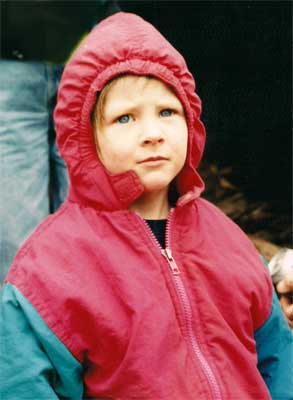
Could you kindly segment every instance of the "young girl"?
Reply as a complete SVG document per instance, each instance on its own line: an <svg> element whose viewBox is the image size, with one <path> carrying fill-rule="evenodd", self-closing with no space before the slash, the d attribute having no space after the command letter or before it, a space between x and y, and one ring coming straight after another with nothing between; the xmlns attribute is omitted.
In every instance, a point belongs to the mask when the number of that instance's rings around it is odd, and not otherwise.
<svg viewBox="0 0 293 400"><path fill-rule="evenodd" d="M98 399L187 399L247 399L292 398L291 376L292 337L273 294L270 278L253 246L239 228L215 207L200 197L204 185L196 170L203 151L206 130L200 120L201 103L194 91L194 82L181 55L150 25L135 15L119 13L107 19L95 28L71 59L63 74L55 116L60 151L68 165L71 184L68 199L59 211L42 223L20 250L8 275L3 297L3 365L2 399L17 399L91 398Z"/></svg>

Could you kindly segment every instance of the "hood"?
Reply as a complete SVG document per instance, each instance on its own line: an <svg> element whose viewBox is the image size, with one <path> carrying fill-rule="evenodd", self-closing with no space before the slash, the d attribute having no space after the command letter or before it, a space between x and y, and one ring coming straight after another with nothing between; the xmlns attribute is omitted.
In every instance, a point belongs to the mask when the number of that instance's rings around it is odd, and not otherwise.
<svg viewBox="0 0 293 400"><path fill-rule="evenodd" d="M98 93L109 80L120 74L127 73L138 75L152 75L173 88L184 107L188 126L188 151L185 165L175 180L180 197L177 204L183 204L199 196L203 189L204 185L196 170L202 156L205 140L205 128L200 120L201 102L195 91L195 83L182 56L154 27L137 15L119 12L103 21L94 28L73 55L64 70L59 87L57 104L54 115L58 148L67 165L70 178L69 199L78 203L104 210L117 210L126 208L143 193L144 189L137 175L132 171L114 175L109 173L100 162L96 153L91 124L91 113Z"/></svg>

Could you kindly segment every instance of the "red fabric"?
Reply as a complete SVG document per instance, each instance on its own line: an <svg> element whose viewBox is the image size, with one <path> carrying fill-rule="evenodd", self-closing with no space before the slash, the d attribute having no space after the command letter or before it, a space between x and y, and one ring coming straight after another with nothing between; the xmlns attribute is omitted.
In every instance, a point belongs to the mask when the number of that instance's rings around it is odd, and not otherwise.
<svg viewBox="0 0 293 400"><path fill-rule="evenodd" d="M60 87L55 117L60 150L68 165L71 182L69 198L58 212L44 221L19 251L7 280L16 286L33 305L51 329L84 366L85 397L101 397L117 399L213 399L214 395L199 363L193 353L187 334L183 305L178 296L168 264L151 238L144 222L126 207L144 190L133 171L117 176L108 174L95 154L90 125L90 115L97 91L101 89L107 80L123 72L154 75L173 87L185 107L189 130L189 146L186 164L176 182L181 196L174 211L170 228L170 245L189 299L192 311L192 330L201 350L217 381L223 399L269 399L269 394L256 366L257 358L253 334L266 320L270 311L272 291L270 279L252 245L238 227L211 204L198 198L204 186L195 169L202 155L205 138L204 128L199 119L201 110L200 100L194 92L194 82L181 55L150 25L138 17L130 14L118 13L97 26L75 54L65 69Z"/></svg>

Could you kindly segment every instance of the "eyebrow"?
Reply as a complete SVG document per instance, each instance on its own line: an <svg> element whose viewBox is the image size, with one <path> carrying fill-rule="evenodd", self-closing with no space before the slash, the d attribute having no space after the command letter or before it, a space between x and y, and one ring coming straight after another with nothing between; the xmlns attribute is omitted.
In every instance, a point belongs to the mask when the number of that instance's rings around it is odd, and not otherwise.
<svg viewBox="0 0 293 400"><path fill-rule="evenodd" d="M113 103L110 108L106 111L105 109L105 116L106 118L110 118L121 115L126 114L131 114L131 113L136 111L140 108L140 104L136 104L131 101L126 101ZM166 99L162 99L155 105L157 109L168 108L172 108L179 109L183 111L184 111L182 104L181 104L179 99Z"/></svg>
<svg viewBox="0 0 293 400"><path fill-rule="evenodd" d="M120 105L111 105L108 110L106 109L105 108L104 113L106 118L110 118L118 116L125 114L131 113L135 111L140 107L133 105L133 103L124 103Z"/></svg>

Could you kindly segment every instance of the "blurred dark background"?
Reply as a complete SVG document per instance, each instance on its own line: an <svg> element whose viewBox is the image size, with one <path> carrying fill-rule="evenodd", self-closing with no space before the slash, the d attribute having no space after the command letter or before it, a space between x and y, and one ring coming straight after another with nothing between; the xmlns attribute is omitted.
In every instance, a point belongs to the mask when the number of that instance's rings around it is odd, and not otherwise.
<svg viewBox="0 0 293 400"><path fill-rule="evenodd" d="M197 90L203 102L203 112L202 117L207 130L207 142L205 160L220 166L232 166L232 179L250 199L269 202L277 212L281 211L292 215L292 7L291 1L119 1L121 8L126 11L137 13L157 27L163 34L184 56L197 84Z"/></svg>

